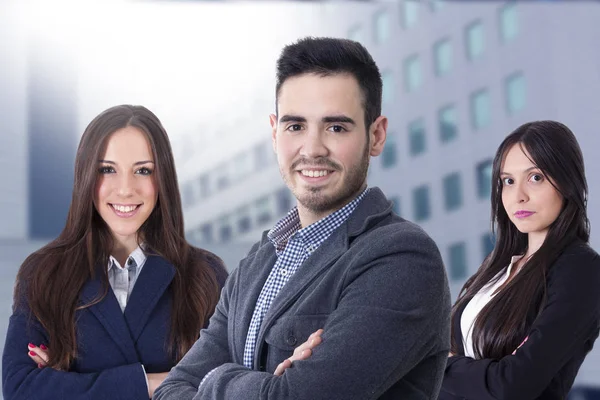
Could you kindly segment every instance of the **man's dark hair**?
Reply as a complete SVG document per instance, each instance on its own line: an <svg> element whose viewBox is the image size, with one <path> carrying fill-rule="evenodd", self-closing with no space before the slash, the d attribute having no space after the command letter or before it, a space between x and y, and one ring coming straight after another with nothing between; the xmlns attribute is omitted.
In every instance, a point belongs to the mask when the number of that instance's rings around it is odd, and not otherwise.
<svg viewBox="0 0 600 400"><path fill-rule="evenodd" d="M316 74L324 77L339 74L351 74L357 81L363 95L362 100L367 134L371 124L381 115L382 89L382 79L378 67L369 53L364 46L357 42L345 39L333 38L320 38L306 37L284 47L277 62L276 107L280 89L283 84L288 78L306 74Z"/></svg>

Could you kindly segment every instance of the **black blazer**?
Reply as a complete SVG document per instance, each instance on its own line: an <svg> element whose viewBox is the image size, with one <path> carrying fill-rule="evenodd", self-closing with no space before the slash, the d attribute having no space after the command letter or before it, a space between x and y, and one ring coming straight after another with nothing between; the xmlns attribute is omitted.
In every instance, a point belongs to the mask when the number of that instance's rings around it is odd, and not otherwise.
<svg viewBox="0 0 600 400"><path fill-rule="evenodd" d="M585 243L577 242L567 247L550 269L547 279L547 302L541 314L530 330L527 341L518 350L515 355L508 355L499 360L491 359L475 359L464 356L460 320L464 307L458 311L452 325L453 332L459 344L460 354L448 359L439 400L453 400L462 399L477 400L500 399L506 400L565 399L587 354L591 350L600 330L600 256Z"/></svg>

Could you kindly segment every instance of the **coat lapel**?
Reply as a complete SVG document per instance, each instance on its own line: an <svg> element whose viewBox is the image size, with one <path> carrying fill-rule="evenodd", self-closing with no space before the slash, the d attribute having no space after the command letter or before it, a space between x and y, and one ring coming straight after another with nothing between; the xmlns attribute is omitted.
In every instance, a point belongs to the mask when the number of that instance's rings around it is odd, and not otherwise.
<svg viewBox="0 0 600 400"><path fill-rule="evenodd" d="M134 342L138 339L152 312L175 276L175 267L161 257L154 255L149 255L137 279L124 312L125 319Z"/></svg>
<svg viewBox="0 0 600 400"><path fill-rule="evenodd" d="M128 363L136 363L138 359L130 333L117 300L111 288L109 286L107 294L101 301L85 309L90 311L99 321L113 340L118 346ZM84 304L89 304L95 300L103 293L102 276L103 271L98 267L98 272L94 279L89 280L83 287L80 297Z"/></svg>
<svg viewBox="0 0 600 400"><path fill-rule="evenodd" d="M266 315L259 332L255 354L255 363L259 359L262 349L265 334L276 321L302 294L311 283L325 270L335 263L349 248L351 238L358 236L373 224L390 213L393 205L387 200L379 188L372 188L350 216L347 221L335 230L328 239L324 241L318 249L307 258L285 285L275 299Z"/></svg>
<svg viewBox="0 0 600 400"><path fill-rule="evenodd" d="M245 345L250 323L256 303L265 282L270 272L276 261L276 255L274 247L269 241L263 238L263 242L254 255L240 262L240 266L237 270L240 275L238 281L241 283L238 289L243 293L243 296L238 296L244 300L235 306L235 315L229 315L229 320L234 322L234 332L233 337L238 339L234 350L233 359L242 363ZM243 284L246 282L254 282L253 286L247 287Z"/></svg>

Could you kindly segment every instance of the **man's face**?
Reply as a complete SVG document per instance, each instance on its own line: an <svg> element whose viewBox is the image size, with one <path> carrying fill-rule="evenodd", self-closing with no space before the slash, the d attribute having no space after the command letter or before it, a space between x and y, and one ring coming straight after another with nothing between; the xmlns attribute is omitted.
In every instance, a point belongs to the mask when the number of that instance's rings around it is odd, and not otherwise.
<svg viewBox="0 0 600 400"><path fill-rule="evenodd" d="M344 74L323 77L315 74L305 74L287 79L280 88L278 99L278 116L271 115L273 143L282 177L298 201L299 207L321 218L339 209L352 200L365 187L370 155L379 155L386 137L383 130L383 141L369 132L372 140L368 140L364 119L363 96L356 80L352 75Z"/></svg>

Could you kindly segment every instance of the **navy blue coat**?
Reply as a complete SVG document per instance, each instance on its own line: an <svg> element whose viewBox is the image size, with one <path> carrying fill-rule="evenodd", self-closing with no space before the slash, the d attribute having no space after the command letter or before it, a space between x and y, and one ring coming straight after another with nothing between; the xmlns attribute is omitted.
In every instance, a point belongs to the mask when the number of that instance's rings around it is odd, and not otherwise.
<svg viewBox="0 0 600 400"><path fill-rule="evenodd" d="M72 400L95 399L109 399L148 400L148 390L142 364L147 373L168 372L174 365L166 346L169 337L172 297L171 282L175 274L174 266L159 256L149 255L147 260L136 282L123 314L111 288L101 302L76 312L76 320L78 353L77 358L68 372L59 371L49 368L38 369L28 355L28 344L49 344L48 334L35 317L30 317L29 309L17 308L10 319L2 360L2 389L5 400L22 399L68 399ZM84 285L80 297L85 304L90 303L102 290L102 279L97 274L97 278L89 281ZM228 273L216 257L208 262L215 270L221 288Z"/></svg>

